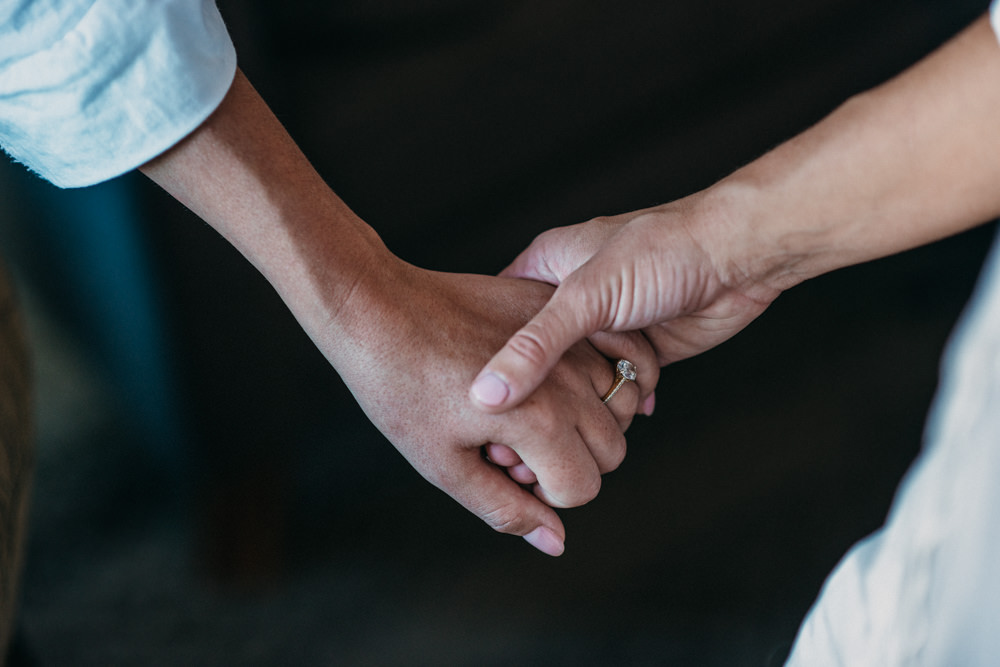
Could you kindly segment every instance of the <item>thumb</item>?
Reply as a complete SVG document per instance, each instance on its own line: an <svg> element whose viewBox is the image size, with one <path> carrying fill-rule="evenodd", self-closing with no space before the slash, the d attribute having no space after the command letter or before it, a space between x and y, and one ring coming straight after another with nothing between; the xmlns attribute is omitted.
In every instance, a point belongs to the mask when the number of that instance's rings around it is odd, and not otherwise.
<svg viewBox="0 0 1000 667"><path fill-rule="evenodd" d="M452 497L498 532L521 536L536 549L552 556L559 556L564 552L565 528L557 513L549 506L509 478L505 472L476 455L461 477L462 485L446 490Z"/></svg>
<svg viewBox="0 0 1000 667"><path fill-rule="evenodd" d="M543 282L557 286L561 281L560 276L550 267L547 254L537 239L530 246L523 251L506 267L498 274L500 277L528 279Z"/></svg>
<svg viewBox="0 0 1000 667"><path fill-rule="evenodd" d="M555 292L550 300L536 316L510 338L504 346L482 369L470 387L470 397L475 405L486 412L501 413L519 404L539 386L569 347L594 332L598 327L589 320L589 310L584 303L577 304L571 284L562 284Z"/></svg>

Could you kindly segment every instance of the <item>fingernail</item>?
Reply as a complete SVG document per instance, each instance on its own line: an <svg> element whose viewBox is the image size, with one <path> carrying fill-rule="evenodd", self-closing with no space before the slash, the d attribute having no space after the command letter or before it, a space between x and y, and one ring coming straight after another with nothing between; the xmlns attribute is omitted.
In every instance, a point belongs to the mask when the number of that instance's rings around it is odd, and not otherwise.
<svg viewBox="0 0 1000 667"><path fill-rule="evenodd" d="M505 401L509 394L509 389L506 383L493 373L488 373L478 378L472 386L471 390L473 395L481 404L489 406L499 406Z"/></svg>
<svg viewBox="0 0 1000 667"><path fill-rule="evenodd" d="M644 401L641 407L641 413L646 416L652 416L655 408L655 393L651 393Z"/></svg>
<svg viewBox="0 0 1000 667"><path fill-rule="evenodd" d="M564 551L564 543L552 530L544 526L540 526L524 536L524 539L535 548L551 556L560 556Z"/></svg>

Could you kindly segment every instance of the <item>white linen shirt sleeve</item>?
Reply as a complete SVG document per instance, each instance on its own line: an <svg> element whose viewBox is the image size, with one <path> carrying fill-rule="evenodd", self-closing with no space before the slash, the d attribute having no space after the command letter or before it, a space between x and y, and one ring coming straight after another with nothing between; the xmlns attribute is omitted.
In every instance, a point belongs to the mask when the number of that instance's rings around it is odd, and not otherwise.
<svg viewBox="0 0 1000 667"><path fill-rule="evenodd" d="M1000 0L992 0L989 11L991 24L996 34L1000 37Z"/></svg>
<svg viewBox="0 0 1000 667"><path fill-rule="evenodd" d="M88 186L128 172L170 148L197 127L216 109L231 85L236 69L236 53L213 0L7 0L0 9L0 144L11 157L60 187Z"/></svg>

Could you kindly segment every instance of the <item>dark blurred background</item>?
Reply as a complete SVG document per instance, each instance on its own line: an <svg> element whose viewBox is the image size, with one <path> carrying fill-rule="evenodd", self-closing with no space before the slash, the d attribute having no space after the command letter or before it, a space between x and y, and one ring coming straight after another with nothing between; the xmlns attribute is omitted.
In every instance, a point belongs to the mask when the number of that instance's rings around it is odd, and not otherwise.
<svg viewBox="0 0 1000 667"><path fill-rule="evenodd" d="M209 229L137 174L86 190L60 191L5 163L0 171L0 246L17 275L35 349L38 467L16 664L185 665L779 665L825 577L849 546L881 524L896 485L917 452L943 346L973 284L993 226L895 257L822 277L789 292L743 334L708 354L664 370L655 417L638 420L629 432L629 457L590 505L561 513L568 529L567 553L557 560L542 556L517 539L495 534L418 476L372 426L264 281ZM242 67L331 185L403 258L422 266L447 271L497 272L543 229L660 203L698 190L822 117L846 97L891 77L986 11L986 0L890 0L599 2L548 0L478 3L449 0L224 0L219 3L240 53Z"/></svg>

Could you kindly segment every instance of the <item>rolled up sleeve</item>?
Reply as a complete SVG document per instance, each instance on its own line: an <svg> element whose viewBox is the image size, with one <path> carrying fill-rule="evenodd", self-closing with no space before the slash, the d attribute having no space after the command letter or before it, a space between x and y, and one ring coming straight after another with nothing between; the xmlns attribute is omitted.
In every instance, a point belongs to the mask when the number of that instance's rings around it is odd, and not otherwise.
<svg viewBox="0 0 1000 667"><path fill-rule="evenodd" d="M996 35L1000 38L1000 0L991 0L989 11L991 24Z"/></svg>
<svg viewBox="0 0 1000 667"><path fill-rule="evenodd" d="M202 123L216 109L230 87L236 70L236 54L214 0L91 0L74 3L27 0L13 10L0 31L0 43L7 39L8 48L0 47L0 143L10 156L61 188L92 185L130 171L170 148ZM39 5L58 5L51 14L40 10Z"/></svg>

